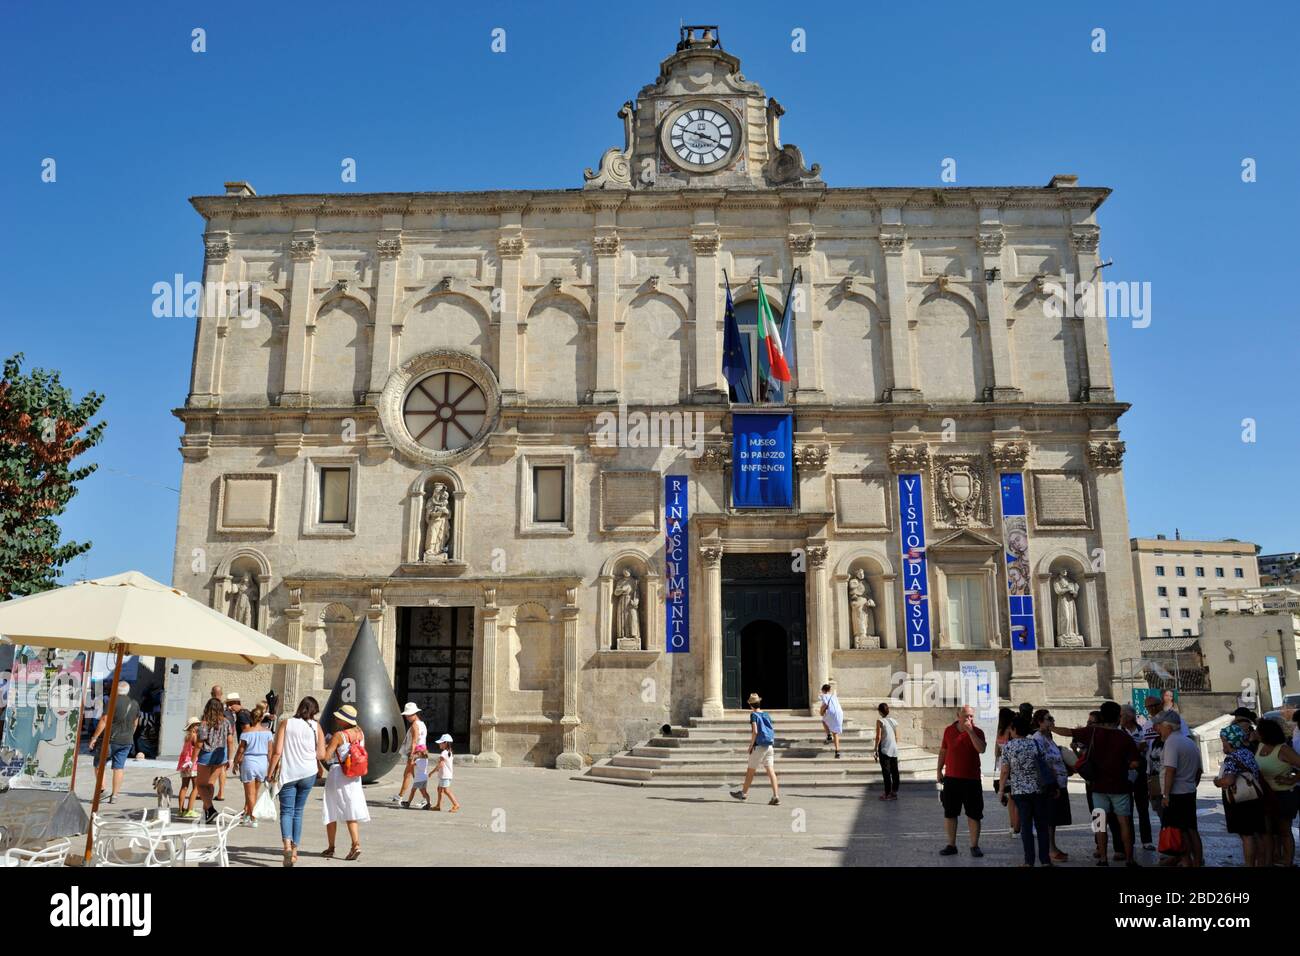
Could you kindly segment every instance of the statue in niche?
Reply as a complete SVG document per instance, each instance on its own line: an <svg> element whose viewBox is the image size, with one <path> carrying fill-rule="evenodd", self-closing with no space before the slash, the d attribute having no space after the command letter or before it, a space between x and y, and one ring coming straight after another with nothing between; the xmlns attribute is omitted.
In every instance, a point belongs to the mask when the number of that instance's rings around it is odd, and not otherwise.
<svg viewBox="0 0 1300 956"><path fill-rule="evenodd" d="M613 592L614 610L614 627L615 647L620 650L641 650L639 610L640 605L639 582L629 569L624 569L619 577L615 580Z"/></svg>
<svg viewBox="0 0 1300 956"><path fill-rule="evenodd" d="M256 628L256 609L258 598L257 585L251 572L247 572L241 575L236 576L232 598L232 606L229 616L242 625L252 628Z"/></svg>
<svg viewBox="0 0 1300 956"><path fill-rule="evenodd" d="M876 633L875 616L875 603L870 586L866 579L864 570L860 568L851 574L848 580L848 594L850 609L850 623L852 643L852 648L879 648L881 644L880 636Z"/></svg>
<svg viewBox="0 0 1300 956"><path fill-rule="evenodd" d="M425 548L421 559L426 562L448 561L452 513L450 503L450 494L446 484L439 482L433 485L424 512Z"/></svg>
<svg viewBox="0 0 1300 956"><path fill-rule="evenodd" d="M1069 648L1081 648L1085 644L1083 636L1080 631L1077 604L1079 585L1071 579L1064 568L1055 573L1052 584L1052 591L1055 597L1056 642L1058 647Z"/></svg>

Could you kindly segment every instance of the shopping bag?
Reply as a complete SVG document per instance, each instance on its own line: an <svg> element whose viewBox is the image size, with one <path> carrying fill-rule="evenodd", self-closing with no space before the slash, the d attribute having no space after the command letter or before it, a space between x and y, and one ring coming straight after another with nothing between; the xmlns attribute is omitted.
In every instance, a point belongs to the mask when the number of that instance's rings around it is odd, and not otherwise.
<svg viewBox="0 0 1300 956"><path fill-rule="evenodd" d="M1182 830L1175 827L1161 827L1157 852L1161 854L1171 856L1180 856L1184 851L1184 843Z"/></svg>
<svg viewBox="0 0 1300 956"><path fill-rule="evenodd" d="M268 781L261 789L254 805L252 815L255 820L275 822L278 818L278 802L276 797L279 786Z"/></svg>

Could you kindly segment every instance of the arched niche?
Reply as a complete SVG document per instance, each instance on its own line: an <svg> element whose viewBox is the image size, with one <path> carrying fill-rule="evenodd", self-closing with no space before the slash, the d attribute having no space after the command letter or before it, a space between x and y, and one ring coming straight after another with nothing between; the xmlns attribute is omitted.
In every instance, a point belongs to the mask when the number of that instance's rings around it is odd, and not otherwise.
<svg viewBox="0 0 1300 956"><path fill-rule="evenodd" d="M822 378L826 392L838 401L857 403L878 402L888 384L887 363L888 344L885 340L880 312L873 299L858 292L842 292L832 295L820 313L822 319L816 338L823 371Z"/></svg>
<svg viewBox="0 0 1300 956"><path fill-rule="evenodd" d="M270 290L265 290L249 314L225 317L219 331L221 343L218 372L222 404L228 406L261 406L277 404L283 390L287 328L282 300Z"/></svg>
<svg viewBox="0 0 1300 956"><path fill-rule="evenodd" d="M520 716L534 716L554 713L559 710L562 684L563 659L562 646L555 619L544 606L536 602L527 602L517 607L511 617L504 634L507 651L507 687L513 700L510 710Z"/></svg>
<svg viewBox="0 0 1300 956"><path fill-rule="evenodd" d="M600 650L617 650L614 634L614 581L629 569L639 582L641 601L641 650L660 651L664 649L664 631L665 627L662 592L662 578L647 555L635 549L624 549L609 557L604 564L597 579L598 599L598 646Z"/></svg>
<svg viewBox="0 0 1300 956"><path fill-rule="evenodd" d="M357 633L357 618L349 606L341 602L332 602L323 608L317 620L317 656L320 661L323 674L324 688L328 691L332 690L339 673L347 657Z"/></svg>
<svg viewBox="0 0 1300 956"><path fill-rule="evenodd" d="M211 607L230 617L240 578L251 574L257 595L254 605L254 620L252 626L261 633L267 633L269 617L267 607L271 583L271 566L265 555L255 548L240 548L226 555L217 566L213 580Z"/></svg>
<svg viewBox="0 0 1300 956"><path fill-rule="evenodd" d="M1086 647L1101 647L1098 583L1099 576L1086 556L1074 548L1059 545L1049 550L1040 558L1035 567L1035 580L1038 606L1042 609L1038 616L1041 636L1040 647L1061 647L1058 631L1056 608L1057 597L1053 589L1053 579L1058 571L1065 571L1080 588L1075 603Z"/></svg>
<svg viewBox="0 0 1300 956"><path fill-rule="evenodd" d="M882 550L859 548L846 553L839 562L832 580L834 599L834 649L852 649L852 637L848 582L860 568L871 590L871 596L875 603L875 622L881 648L893 649L899 646L896 628L894 594L896 575L892 564Z"/></svg>
<svg viewBox="0 0 1300 956"><path fill-rule="evenodd" d="M314 401L324 405L334 404L351 405L363 400L369 385L372 322L367 304L355 294L338 292L322 298L317 312L308 323L308 345L311 351L310 388Z"/></svg>
<svg viewBox="0 0 1300 956"><path fill-rule="evenodd" d="M445 466L434 466L423 470L408 488L406 529L403 560L408 564L422 563L424 544L424 516L425 506L434 484L443 483L449 487L452 516L449 546L446 565L464 565L464 530L467 523L466 493L462 479L452 468Z"/></svg>
<svg viewBox="0 0 1300 956"><path fill-rule="evenodd" d="M524 337L524 391L530 401L575 403L585 402L594 387L595 353L595 335L588 313L580 301L570 296L556 294L537 299L519 328Z"/></svg>
<svg viewBox="0 0 1300 956"><path fill-rule="evenodd" d="M497 356L492 341L490 314L486 305L467 289L458 289L455 282L445 288L441 285L423 290L408 298L401 311L401 321L394 326L393 334L399 337L398 360L399 365L429 351L451 349L473 356L496 372Z"/></svg>
<svg viewBox="0 0 1300 956"><path fill-rule="evenodd" d="M921 387L928 401L981 401L991 382L988 366L990 352L986 340L986 324L979 321L979 311L974 301L951 287L944 291L933 291L923 297L917 307L913 336Z"/></svg>
<svg viewBox="0 0 1300 956"><path fill-rule="evenodd" d="M689 340L687 313L678 300L661 292L644 292L632 297L616 327L621 355L621 394L628 405L675 405L690 393L692 350Z"/></svg>

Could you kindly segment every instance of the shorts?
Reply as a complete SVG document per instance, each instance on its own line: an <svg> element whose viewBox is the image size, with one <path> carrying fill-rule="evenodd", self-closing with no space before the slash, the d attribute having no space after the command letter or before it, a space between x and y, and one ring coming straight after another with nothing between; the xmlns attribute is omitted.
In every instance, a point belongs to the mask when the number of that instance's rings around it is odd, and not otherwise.
<svg viewBox="0 0 1300 956"><path fill-rule="evenodd" d="M1300 805L1300 791L1292 790L1278 791L1273 792L1276 798L1275 818L1288 827L1296 816L1297 810Z"/></svg>
<svg viewBox="0 0 1300 956"><path fill-rule="evenodd" d="M445 789L450 788L453 778L449 777L440 777L438 783L438 787Z"/></svg>
<svg viewBox="0 0 1300 956"><path fill-rule="evenodd" d="M1129 818L1132 813L1132 797L1130 793L1115 794L1099 793L1095 791L1091 795L1092 806L1093 810L1100 809L1108 813L1112 813L1121 818Z"/></svg>
<svg viewBox="0 0 1300 956"><path fill-rule="evenodd" d="M225 747L220 747L211 751L200 754L197 761L200 766L219 767L223 767L227 761Z"/></svg>
<svg viewBox="0 0 1300 956"><path fill-rule="evenodd" d="M983 794L981 781L977 779L969 779L945 777L941 793L941 798L945 819L955 819L964 812L968 819L979 821L983 815Z"/></svg>
<svg viewBox="0 0 1300 956"><path fill-rule="evenodd" d="M1186 831L1197 831L1196 804L1196 793L1170 794L1169 802L1163 813L1162 822L1163 826Z"/></svg>
<svg viewBox="0 0 1300 956"><path fill-rule="evenodd" d="M773 768L774 764L774 747L770 745L755 745L748 757L747 768L753 770Z"/></svg>
<svg viewBox="0 0 1300 956"><path fill-rule="evenodd" d="M124 770L133 748L133 744L114 745L110 743L109 752L109 766L114 770ZM98 751L95 760L95 766L99 765Z"/></svg>
<svg viewBox="0 0 1300 956"><path fill-rule="evenodd" d="M241 763L240 772L241 782L245 783L265 780L268 769L268 756L256 755L245 755Z"/></svg>

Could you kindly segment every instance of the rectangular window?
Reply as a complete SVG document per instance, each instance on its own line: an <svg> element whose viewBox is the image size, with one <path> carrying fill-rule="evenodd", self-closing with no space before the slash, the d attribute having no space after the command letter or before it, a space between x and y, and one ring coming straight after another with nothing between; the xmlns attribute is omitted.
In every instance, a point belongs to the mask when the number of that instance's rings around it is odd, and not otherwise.
<svg viewBox="0 0 1300 956"><path fill-rule="evenodd" d="M984 575L954 575L947 578L948 613L951 642L953 647L987 647L984 592Z"/></svg>
<svg viewBox="0 0 1300 956"><path fill-rule="evenodd" d="M1190 617L1190 613L1188 608L1181 608L1179 614L1180 618L1186 619Z"/></svg>
<svg viewBox="0 0 1300 956"><path fill-rule="evenodd" d="M1187 597L1188 592L1186 587L1178 587L1178 597Z"/></svg>
<svg viewBox="0 0 1300 956"><path fill-rule="evenodd" d="M1160 618L1169 618L1169 608L1160 608Z"/></svg>
<svg viewBox="0 0 1300 956"><path fill-rule="evenodd" d="M1170 637L1172 634L1171 629L1166 628L1161 631L1163 637Z"/></svg>
<svg viewBox="0 0 1300 956"><path fill-rule="evenodd" d="M1185 577L1185 566L1175 566L1175 575L1178 577Z"/></svg>
<svg viewBox="0 0 1300 956"><path fill-rule="evenodd" d="M1192 632L1190 628L1185 628L1181 631L1183 636L1192 636Z"/></svg>
<svg viewBox="0 0 1300 956"><path fill-rule="evenodd" d="M1195 575L1198 577L1205 577L1205 570L1203 566L1198 566L1195 570Z"/></svg>
<svg viewBox="0 0 1300 956"><path fill-rule="evenodd" d="M1155 570L1156 576L1165 576L1165 567L1161 565L1155 566Z"/></svg>
<svg viewBox="0 0 1300 956"><path fill-rule="evenodd" d="M1240 568L1236 568L1234 571L1234 578L1244 578L1244 571Z"/></svg>
<svg viewBox="0 0 1300 956"><path fill-rule="evenodd" d="M345 524L349 521L350 497L350 469L328 467L319 469L319 524Z"/></svg>
<svg viewBox="0 0 1300 956"><path fill-rule="evenodd" d="M1215 568L1215 578L1222 578L1225 576L1223 568Z"/></svg>
<svg viewBox="0 0 1300 956"><path fill-rule="evenodd" d="M565 509L564 466L543 466L533 468L533 521L537 523L565 523Z"/></svg>
<svg viewBox="0 0 1300 956"><path fill-rule="evenodd" d="M1159 597L1167 597L1168 593L1167 587L1163 586L1158 586L1157 593Z"/></svg>

